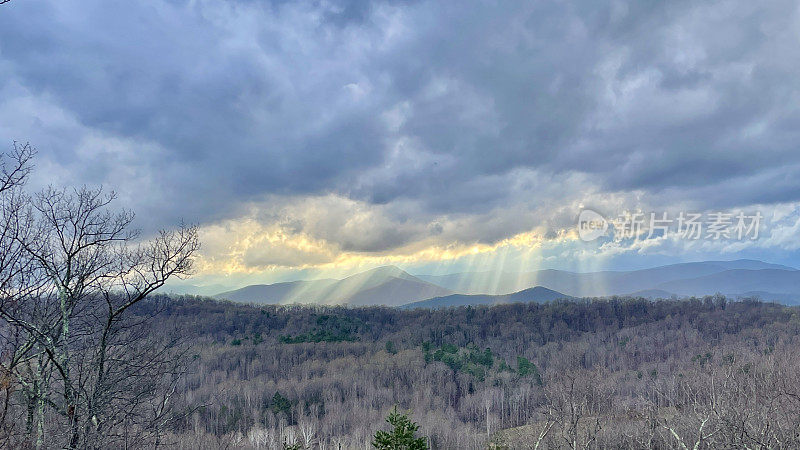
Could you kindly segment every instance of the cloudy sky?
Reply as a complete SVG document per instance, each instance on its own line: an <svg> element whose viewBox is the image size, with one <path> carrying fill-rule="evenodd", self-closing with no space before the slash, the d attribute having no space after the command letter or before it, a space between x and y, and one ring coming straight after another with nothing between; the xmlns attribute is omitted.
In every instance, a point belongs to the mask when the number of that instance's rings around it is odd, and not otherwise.
<svg viewBox="0 0 800 450"><path fill-rule="evenodd" d="M356 1L48 1L16 0L0 7L0 145L30 141L39 151L31 186L102 184L119 192L119 204L134 209L144 233L185 221L200 225L203 247L195 283L232 285L352 271L392 263L416 272L442 273L482 269L525 270L547 267L582 270L641 267L668 262L748 257L800 266L800 14L795 1L542 2ZM608 238L585 243L576 235L576 217L586 207L612 218L626 211L669 213L727 211L763 214L758 239L685 239L675 235L628 241Z"/></svg>

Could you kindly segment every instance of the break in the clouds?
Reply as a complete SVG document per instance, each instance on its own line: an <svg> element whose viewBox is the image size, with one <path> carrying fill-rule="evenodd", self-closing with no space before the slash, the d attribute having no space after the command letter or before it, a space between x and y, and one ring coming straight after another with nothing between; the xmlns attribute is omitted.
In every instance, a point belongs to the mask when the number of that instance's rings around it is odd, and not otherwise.
<svg viewBox="0 0 800 450"><path fill-rule="evenodd" d="M522 235L557 242L568 257L577 255L560 241L584 204L613 211L626 208L673 209L758 208L797 211L800 194L800 18L796 1L631 2L227 1L63 1L14 1L0 8L0 139L32 142L40 151L34 183L105 183L138 212L141 226L151 229L185 220L203 225L207 239L204 255L209 271L312 266L348 261L356 257L434 259L480 246L490 251ZM784 245L762 244L763 258L794 258L792 223L774 231ZM680 259L687 250L671 246L668 251Z"/></svg>

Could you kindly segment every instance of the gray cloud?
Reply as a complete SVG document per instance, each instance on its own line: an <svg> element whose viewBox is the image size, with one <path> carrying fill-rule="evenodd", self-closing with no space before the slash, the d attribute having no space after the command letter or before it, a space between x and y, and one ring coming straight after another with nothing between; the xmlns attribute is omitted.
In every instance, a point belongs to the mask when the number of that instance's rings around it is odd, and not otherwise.
<svg viewBox="0 0 800 450"><path fill-rule="evenodd" d="M160 226L182 218L194 222L211 222L240 215L248 205L273 196L339 196L389 208L368 224L347 223L344 210L330 211L313 220L291 218L293 227L353 251L382 251L431 237L492 242L555 219L538 214L544 207L555 211L587 193L640 191L659 204L691 202L703 208L800 201L797 179L800 90L800 23L795 2L561 2L476 3L469 6L454 2L140 2L67 0L58 2L14 2L3 7L0 24L0 139L30 139L41 150L39 181L108 183L139 211L145 226Z"/></svg>

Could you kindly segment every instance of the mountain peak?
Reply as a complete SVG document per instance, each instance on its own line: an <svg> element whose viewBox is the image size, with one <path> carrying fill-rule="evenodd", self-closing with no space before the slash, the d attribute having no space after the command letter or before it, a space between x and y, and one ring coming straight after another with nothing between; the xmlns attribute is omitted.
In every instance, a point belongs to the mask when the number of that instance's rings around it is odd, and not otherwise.
<svg viewBox="0 0 800 450"><path fill-rule="evenodd" d="M381 266L361 272L363 274L371 273L391 275L394 276L402 274L408 274L408 273L396 266L392 265L384 265L386 266Z"/></svg>
<svg viewBox="0 0 800 450"><path fill-rule="evenodd" d="M373 282L393 278L398 278L412 280L417 280L417 278L405 271L393 265L388 265L386 266L382 266L367 270L347 277L342 280L343 281L369 280Z"/></svg>

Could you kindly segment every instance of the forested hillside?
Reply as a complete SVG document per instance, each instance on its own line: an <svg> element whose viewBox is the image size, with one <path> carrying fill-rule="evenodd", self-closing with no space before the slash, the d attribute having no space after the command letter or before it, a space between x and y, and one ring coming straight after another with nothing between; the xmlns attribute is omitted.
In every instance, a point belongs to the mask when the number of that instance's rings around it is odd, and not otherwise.
<svg viewBox="0 0 800 450"><path fill-rule="evenodd" d="M168 441L182 448L280 448L297 443L302 448L366 448L393 406L408 410L432 448L533 448L582 448L639 447L674 448L749 447L790 448L800 444L796 424L800 422L800 364L796 358L800 320L796 308L750 301L733 303L720 296L684 301L658 301L624 298L436 310L402 310L380 307L359 308L282 306L252 306L186 297L175 299L158 296L139 306L137 315L159 311L152 332L176 331L191 347L191 371L178 391L185 418L173 424Z"/></svg>

